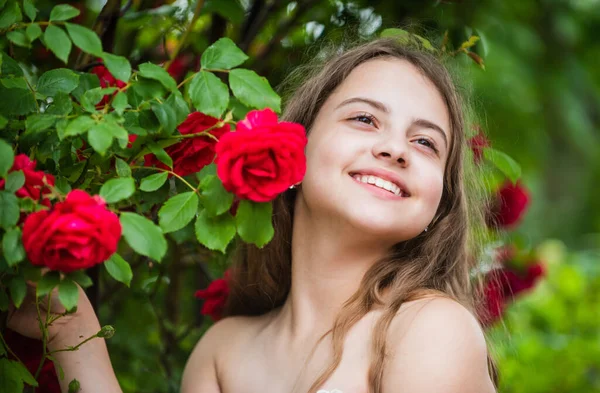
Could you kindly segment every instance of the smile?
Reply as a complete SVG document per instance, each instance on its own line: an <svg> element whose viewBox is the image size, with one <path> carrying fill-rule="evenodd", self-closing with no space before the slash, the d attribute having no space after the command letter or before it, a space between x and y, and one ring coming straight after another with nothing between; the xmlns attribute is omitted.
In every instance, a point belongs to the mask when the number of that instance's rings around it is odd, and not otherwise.
<svg viewBox="0 0 600 393"><path fill-rule="evenodd" d="M395 196L404 198L410 196L405 192L397 185L391 182L392 181L385 180L376 176L370 175L353 174L351 175L354 180L360 183L367 185L371 188L375 187Z"/></svg>

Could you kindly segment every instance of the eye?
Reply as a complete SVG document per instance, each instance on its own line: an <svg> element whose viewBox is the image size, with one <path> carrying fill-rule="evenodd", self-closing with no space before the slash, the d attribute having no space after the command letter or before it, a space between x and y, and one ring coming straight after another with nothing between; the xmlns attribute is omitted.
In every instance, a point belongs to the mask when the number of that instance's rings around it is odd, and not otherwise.
<svg viewBox="0 0 600 393"><path fill-rule="evenodd" d="M429 139L425 138L420 138L416 140L417 143L425 146L431 149L435 152L437 153L438 151L436 147L434 142Z"/></svg>
<svg viewBox="0 0 600 393"><path fill-rule="evenodd" d="M376 126L374 116L371 115L367 113L362 113L358 115L347 119L350 120L357 121L368 125L375 126Z"/></svg>

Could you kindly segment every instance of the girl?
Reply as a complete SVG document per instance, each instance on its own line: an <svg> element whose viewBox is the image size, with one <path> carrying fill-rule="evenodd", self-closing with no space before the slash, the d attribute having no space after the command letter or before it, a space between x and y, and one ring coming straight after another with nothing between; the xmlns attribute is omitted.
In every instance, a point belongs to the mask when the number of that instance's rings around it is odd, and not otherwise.
<svg viewBox="0 0 600 393"><path fill-rule="evenodd" d="M242 245L231 279L231 292L225 318L210 328L194 349L183 373L182 393L369 393L489 393L495 391L488 367L485 338L472 312L474 305L470 273L478 256L472 234L482 217L475 198L468 190L463 162L465 139L461 104L447 71L431 55L406 48L389 39L380 39L359 46L330 58L321 69L314 71L288 101L283 119L303 124L308 131L306 176L301 184L279 196L274 203L275 238L263 249ZM64 370L63 392L71 378L79 379L83 392L120 392L103 339L93 340L78 351L55 354ZM99 330L99 324L87 300L83 297L77 312L60 326L51 328L51 349L73 344ZM17 316L10 323L15 330L24 332L26 318Z"/></svg>

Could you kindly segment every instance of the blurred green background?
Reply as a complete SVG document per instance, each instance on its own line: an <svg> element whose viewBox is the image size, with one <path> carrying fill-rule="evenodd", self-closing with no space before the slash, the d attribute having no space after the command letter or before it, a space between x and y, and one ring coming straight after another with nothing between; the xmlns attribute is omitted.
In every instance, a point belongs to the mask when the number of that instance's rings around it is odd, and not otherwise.
<svg viewBox="0 0 600 393"><path fill-rule="evenodd" d="M377 36L385 28L402 27L427 38L438 48L446 31L455 47L475 34L481 38L471 50L484 59L485 71L466 56L456 57L463 66L461 82L471 92L481 127L490 138L492 146L509 154L521 164L523 171L522 183L531 193L531 206L520 225L501 239L534 251L548 272L532 292L519 297L508 309L504 319L489 329L490 344L499 366L500 392L600 392L600 185L600 39L600 1L596 0L403 0L338 1L322 0L206 0L192 33L190 44L180 55L180 68L193 70L199 54L219 37L229 36L252 58L244 65L267 77L274 87L297 65L315 55L325 43ZM125 392L176 392L187 355L210 322L199 314L200 301L193 297L194 292L222 273L226 260L209 260L208 271L189 257L210 259L199 250L186 250L179 247L164 267L152 268L140 261L131 261L135 271L131 290L100 276L100 319L115 326L118 333L109 342L113 362ZM76 2L84 12L82 22L91 26L102 8L123 9L102 22L115 33L103 38L104 44L114 48L114 53L129 57L133 65L148 60L163 62L195 9L196 1L117 0ZM55 1L40 1L38 8L50 7Z"/></svg>

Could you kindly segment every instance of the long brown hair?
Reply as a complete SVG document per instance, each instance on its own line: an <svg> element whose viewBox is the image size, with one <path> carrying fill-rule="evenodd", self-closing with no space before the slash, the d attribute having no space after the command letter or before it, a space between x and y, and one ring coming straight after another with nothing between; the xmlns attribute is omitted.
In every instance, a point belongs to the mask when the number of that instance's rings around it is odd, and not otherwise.
<svg viewBox="0 0 600 393"><path fill-rule="evenodd" d="M373 331L372 354L368 377L370 392L381 393L386 347L386 334L392 320L403 303L417 298L424 289L438 292L461 303L470 310L474 311L473 281L470 276L478 258L478 236L473 235L483 224L482 196L474 182L466 183L476 178L465 173L475 167L471 165L464 165L466 138L462 101L447 69L433 56L422 51L406 47L391 39L377 39L334 54L319 66L309 65L309 74L295 90L286 103L283 119L305 125L308 134L320 109L331 94L358 65L376 58L394 58L409 62L434 84L444 100L449 112L452 138L445 170L443 192L440 204L428 231L396 245L390 254L375 263L365 274L358 289L344 305L337 317L333 327L328 333L332 334L333 358L328 368L315 381L308 392L313 392L328 379L341 361L345 335L352 326L376 306L384 310ZM290 190L279 196L273 203L273 220L275 235L271 242L262 249L240 243L231 280L231 291L224 315L261 315L283 305L290 290L291 282L291 245L294 201L296 191ZM388 290L389 300L385 303L381 295L383 290ZM301 70L296 75L305 75L306 70Z"/></svg>

